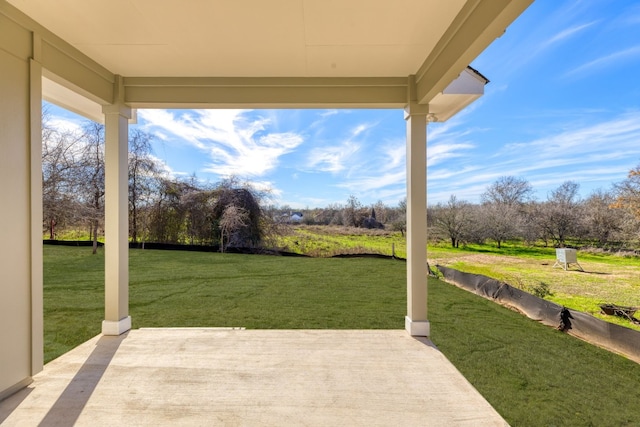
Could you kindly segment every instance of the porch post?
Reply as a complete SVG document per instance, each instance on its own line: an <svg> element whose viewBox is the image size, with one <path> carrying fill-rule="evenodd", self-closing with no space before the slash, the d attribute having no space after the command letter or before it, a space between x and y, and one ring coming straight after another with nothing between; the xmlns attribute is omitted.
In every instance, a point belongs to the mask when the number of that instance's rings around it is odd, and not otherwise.
<svg viewBox="0 0 640 427"><path fill-rule="evenodd" d="M129 280L128 251L128 120L131 116L131 109L122 102L123 85L121 76L116 76L116 95L114 104L102 107L105 115L105 319L102 324L102 334L107 335L119 335L131 329L131 319L128 312L129 298L128 292Z"/></svg>
<svg viewBox="0 0 640 427"><path fill-rule="evenodd" d="M408 333L413 336L430 336L430 327L427 317L427 253L426 249L427 239L426 188L426 132L428 105L422 105L411 102L405 109L405 118L407 126L407 152L406 156L407 180L407 313L405 320L405 327Z"/></svg>

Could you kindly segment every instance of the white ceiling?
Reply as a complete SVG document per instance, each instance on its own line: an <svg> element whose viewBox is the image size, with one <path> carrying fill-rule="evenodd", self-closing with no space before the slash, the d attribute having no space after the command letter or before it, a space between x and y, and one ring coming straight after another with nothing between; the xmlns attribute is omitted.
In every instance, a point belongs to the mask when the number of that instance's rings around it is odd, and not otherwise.
<svg viewBox="0 0 640 427"><path fill-rule="evenodd" d="M258 77L369 77L406 76L416 73L466 0L54 0L7 0L12 4L51 31L114 73L126 76L191 77L213 76Z"/></svg>

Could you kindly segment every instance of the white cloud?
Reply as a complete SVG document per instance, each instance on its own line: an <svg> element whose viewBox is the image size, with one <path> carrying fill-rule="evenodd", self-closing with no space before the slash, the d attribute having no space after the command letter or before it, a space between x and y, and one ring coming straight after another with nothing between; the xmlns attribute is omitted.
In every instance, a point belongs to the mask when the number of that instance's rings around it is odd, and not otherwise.
<svg viewBox="0 0 640 427"><path fill-rule="evenodd" d="M615 52L588 62L567 72L564 76L567 77L574 76L581 73L587 72L594 69L601 69L607 67L614 66L621 62L625 61L629 58L640 57L640 46L636 46Z"/></svg>
<svg viewBox="0 0 640 427"><path fill-rule="evenodd" d="M487 151L482 159L477 155L461 158L459 165L448 161L472 147L463 142L457 151L456 144L452 142L442 146L442 162L431 164L428 170L429 199L431 203L446 201L451 194L456 194L459 198L477 201L480 194L499 177L507 175L524 177L530 182L541 198L546 197L546 193L567 180L573 180L584 185L583 192L587 192L592 188L624 179L629 168L635 165L640 157L640 112L630 112L608 119L581 125L575 122L561 124L554 127L568 130L529 141L509 144L492 153ZM443 134L440 138L449 140L449 135Z"/></svg>
<svg viewBox="0 0 640 427"><path fill-rule="evenodd" d="M548 39L541 42L539 46L540 51L553 45L561 42L592 26L599 21L593 21L591 22L572 26L557 33Z"/></svg>
<svg viewBox="0 0 640 427"><path fill-rule="evenodd" d="M454 169L448 168L435 168L428 169L428 182L437 181L451 181L455 179L459 183L462 177L469 176L473 173L474 175L480 168L476 166L465 166L458 168Z"/></svg>
<svg viewBox="0 0 640 427"><path fill-rule="evenodd" d="M402 171L398 171L394 173L388 173L363 177L339 184L338 187L347 188L352 190L367 191L378 190L387 187L397 185L405 185L406 179L406 172Z"/></svg>
<svg viewBox="0 0 640 427"><path fill-rule="evenodd" d="M326 110L320 113L319 115L324 118L329 117L334 115L339 114L340 110L334 109L328 109L330 110Z"/></svg>
<svg viewBox="0 0 640 427"><path fill-rule="evenodd" d="M155 133L160 129L165 131L184 141L189 143L199 149L204 149L204 147L199 141L198 128L190 124L192 120L189 114L185 113L182 117L175 117L171 111L165 110L153 109L151 110L138 110L138 117L144 121L143 128L147 131Z"/></svg>
<svg viewBox="0 0 640 427"><path fill-rule="evenodd" d="M379 126L377 121L356 124L347 131L345 140L339 145L324 146L316 147L310 150L307 165L308 169L314 172L329 172L336 176L339 181L329 185L338 188L348 189L351 194L355 194L359 197L370 198L377 200L382 199L385 194L389 194L394 198L393 202L396 203L398 194L404 194L406 173L405 169L406 143L404 138L392 137L388 140L378 141L379 133L369 132Z"/></svg>
<svg viewBox="0 0 640 427"><path fill-rule="evenodd" d="M431 167L448 160L455 158L463 157L467 155L464 151L473 149L475 146L468 143L438 143L427 148L427 166Z"/></svg>
<svg viewBox="0 0 640 427"><path fill-rule="evenodd" d="M318 147L311 150L308 159L307 166L312 169L323 172L337 173L346 169L347 164L353 155L359 151L361 147L360 145L351 141L347 141L340 145L328 147Z"/></svg>
<svg viewBox="0 0 640 427"><path fill-rule="evenodd" d="M383 148L383 160L381 168L385 171L392 170L399 167L405 168L406 160L406 141L401 141L396 143L391 144Z"/></svg>
<svg viewBox="0 0 640 427"><path fill-rule="evenodd" d="M585 159L584 155L595 155L597 159L602 159L612 156L618 157L640 152L640 146L638 142L640 138L640 113L628 113L607 121L581 127L572 126L571 130L552 135L529 142L509 144L496 156L503 157L511 157L529 164L535 163L535 160L542 161L546 164L553 161L555 165L582 163ZM615 146L615 152L611 148Z"/></svg>
<svg viewBox="0 0 640 427"><path fill-rule="evenodd" d="M365 132L374 126L375 125L363 123L358 125L352 129L351 134L352 132L351 138L354 138Z"/></svg>
<svg viewBox="0 0 640 427"><path fill-rule="evenodd" d="M174 178L181 176L187 176L190 175L186 172L175 171L167 162L160 158L154 155L150 155L151 159L159 170L161 174Z"/></svg>
<svg viewBox="0 0 640 427"><path fill-rule="evenodd" d="M83 123L86 123L86 121L81 121L53 115L49 115L43 123L43 127L44 126L54 129L61 133L75 134L79 134L83 133Z"/></svg>
<svg viewBox="0 0 640 427"><path fill-rule="evenodd" d="M275 183L271 181L263 181L255 180L247 183L249 186L264 196L270 201L278 200L282 195L283 193L281 189L277 188Z"/></svg>
<svg viewBox="0 0 640 427"><path fill-rule="evenodd" d="M177 140L187 142L208 155L209 159L204 171L224 177L234 176L262 176L276 168L280 157L292 151L303 142L302 136L292 132L279 133L270 131L270 120L259 116L248 116L249 110L190 110L181 114L165 110L141 110L139 114L146 122L145 127L155 132L159 129L172 134Z"/></svg>
<svg viewBox="0 0 640 427"><path fill-rule="evenodd" d="M292 133L269 134L258 138L253 138L253 133L249 132L239 141L228 140L218 145L211 145L208 150L212 161L206 166L205 171L224 176L240 175L245 176L262 176L276 168L280 157L296 148L303 141L300 135Z"/></svg>
<svg viewBox="0 0 640 427"><path fill-rule="evenodd" d="M308 127L309 130L317 130L321 131L324 124L334 116L341 114L349 114L351 110L328 109L330 110L323 110L317 114L319 118L311 123Z"/></svg>

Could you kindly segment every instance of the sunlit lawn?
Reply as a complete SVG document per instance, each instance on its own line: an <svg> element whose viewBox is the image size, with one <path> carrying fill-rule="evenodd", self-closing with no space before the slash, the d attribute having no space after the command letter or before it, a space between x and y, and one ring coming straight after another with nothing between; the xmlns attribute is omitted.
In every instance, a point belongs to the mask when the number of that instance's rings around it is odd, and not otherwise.
<svg viewBox="0 0 640 427"><path fill-rule="evenodd" d="M325 259L207 253L134 250L130 252L130 311L134 328L161 326L241 326L249 328L288 328L402 329L406 310L405 265L403 261L366 258ZM465 376L512 426L614 426L637 425L640 414L635 398L640 378L640 365L544 326L484 299L437 280L429 280L429 316L432 327L432 340ZM103 253L93 256L88 248L45 246L45 314L45 353L47 361L99 333L103 314Z"/></svg>
<svg viewBox="0 0 640 427"><path fill-rule="evenodd" d="M485 275L508 283L529 292L544 283L552 293L544 298L558 304L593 315L609 322L640 330L640 326L634 324L623 318L601 314L600 304L613 304L640 307L640 258L633 256L622 256L618 254L578 251L578 260L585 271L580 273L574 265L569 272L553 267L556 255L553 246L528 246L518 242L505 242L500 249L494 243L465 245L453 249L447 241L437 244L429 243L428 258L431 265L442 264L465 272ZM330 256L336 253L375 253L391 255L393 246L397 257L406 257L406 238L399 232L328 226L297 226L292 228L291 234L280 239L280 245L289 251L317 256Z"/></svg>
<svg viewBox="0 0 640 427"><path fill-rule="evenodd" d="M211 253L132 250L130 254L130 311L134 328L161 326L235 326L266 329L307 328L367 328L400 329L404 327L405 291L405 264L400 261L360 258L356 259L284 257ZM81 342L99 333L104 309L104 257L102 249L94 256L89 248L45 246L45 357L48 361Z"/></svg>

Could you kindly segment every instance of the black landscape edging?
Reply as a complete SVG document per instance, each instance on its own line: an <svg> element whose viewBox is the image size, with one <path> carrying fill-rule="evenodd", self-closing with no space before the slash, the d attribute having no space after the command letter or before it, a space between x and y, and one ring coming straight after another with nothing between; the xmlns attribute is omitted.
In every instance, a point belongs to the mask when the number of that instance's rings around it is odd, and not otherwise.
<svg viewBox="0 0 640 427"><path fill-rule="evenodd" d="M87 240L63 240L47 239L43 239L43 244L48 245L68 246L89 247L93 246L93 241ZM97 241L97 247L103 247L105 243Z"/></svg>
<svg viewBox="0 0 640 427"><path fill-rule="evenodd" d="M549 326L556 327L560 326L560 314L564 307L561 306L489 277L481 275L461 272L454 269L438 265L438 269L443 275L445 281L505 306L513 308L530 318ZM640 363L640 332L626 327L604 321L584 312L569 310L573 319L570 319L571 327L568 333L588 342L626 356L637 363Z"/></svg>
<svg viewBox="0 0 640 427"><path fill-rule="evenodd" d="M389 255L370 253L364 253L360 254L339 254L331 256L331 258L370 258L389 259L393 259L397 260L406 261L406 259Z"/></svg>
<svg viewBox="0 0 640 427"><path fill-rule="evenodd" d="M156 250L169 250L201 252L220 252L219 245L198 245L148 242L129 242L129 249ZM258 248L236 247L229 247L224 253L266 255L292 257L312 257L308 255L291 252L270 249ZM340 254L331 256L334 258L369 258L394 259L402 261L407 261L403 258L388 255L369 253L361 254ZM43 244L66 246L92 246L92 241L82 240L83 241L60 240L43 240ZM104 242L98 242L98 247L104 247Z"/></svg>
<svg viewBox="0 0 640 427"><path fill-rule="evenodd" d="M219 245L199 245L177 244L166 243L142 242L130 242L128 247L132 249L167 250L189 251L200 252L220 252ZM306 255L289 252L258 248L236 247L230 247L225 250L225 253L240 254L272 255L277 256L304 257L309 257Z"/></svg>
<svg viewBox="0 0 640 427"><path fill-rule="evenodd" d="M132 249L167 250L193 251L198 252L219 252L219 246L198 245L180 244L167 243L145 242L129 242L129 248Z"/></svg>

